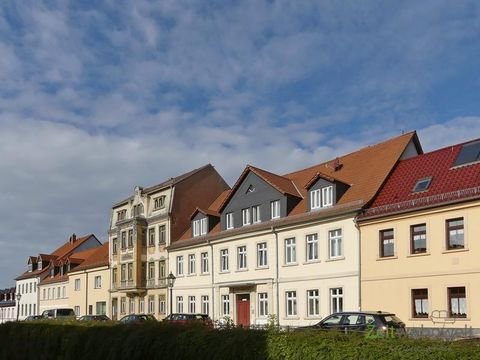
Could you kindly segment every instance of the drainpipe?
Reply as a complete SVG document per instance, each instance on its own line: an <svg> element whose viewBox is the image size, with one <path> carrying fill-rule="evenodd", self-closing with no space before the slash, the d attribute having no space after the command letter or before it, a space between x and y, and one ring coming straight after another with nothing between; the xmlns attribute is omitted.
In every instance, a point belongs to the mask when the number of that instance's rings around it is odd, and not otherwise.
<svg viewBox="0 0 480 360"><path fill-rule="evenodd" d="M212 321L215 321L215 300L214 271L214 261L213 246L210 241L211 240L207 240L207 244L210 246L211 260L211 284L212 282L211 293L212 298L211 307L211 317Z"/></svg>
<svg viewBox="0 0 480 360"><path fill-rule="evenodd" d="M278 239L278 234L275 228L272 225L271 230L275 237L275 257L276 261L275 266L275 277L274 281L275 285L276 299L276 306L277 322L277 326L279 326L280 311L279 310L279 260Z"/></svg>
<svg viewBox="0 0 480 360"><path fill-rule="evenodd" d="M86 306L85 315L89 314L88 313L88 273L85 269L86 278L85 295Z"/></svg>
<svg viewBox="0 0 480 360"><path fill-rule="evenodd" d="M358 215L356 215L353 220L354 224L357 229L358 233L358 309L360 312L362 308L362 304L361 279L361 251L362 247L361 240L361 233L360 228L357 221L358 217Z"/></svg>

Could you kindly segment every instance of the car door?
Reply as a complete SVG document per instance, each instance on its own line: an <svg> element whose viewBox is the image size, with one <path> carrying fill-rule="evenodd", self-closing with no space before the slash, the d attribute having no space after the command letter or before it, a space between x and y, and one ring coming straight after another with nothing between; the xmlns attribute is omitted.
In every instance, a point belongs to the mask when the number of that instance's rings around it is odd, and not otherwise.
<svg viewBox="0 0 480 360"><path fill-rule="evenodd" d="M321 329L328 330L340 330L342 325L343 314L332 314L323 320L318 324Z"/></svg>
<svg viewBox="0 0 480 360"><path fill-rule="evenodd" d="M366 329L365 319L365 315L360 314L356 313L350 313L352 314L347 314L343 317L341 329L346 332L352 332L365 331Z"/></svg>

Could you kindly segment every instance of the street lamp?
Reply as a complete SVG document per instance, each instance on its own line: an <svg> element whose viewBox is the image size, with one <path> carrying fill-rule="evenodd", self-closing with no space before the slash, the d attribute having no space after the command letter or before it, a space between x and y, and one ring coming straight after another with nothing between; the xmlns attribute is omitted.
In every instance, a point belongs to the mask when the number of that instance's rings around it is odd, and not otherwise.
<svg viewBox="0 0 480 360"><path fill-rule="evenodd" d="M167 278L167 283L170 293L169 295L170 299L170 314L172 314L173 305L173 301L172 292L173 288L176 278L171 271Z"/></svg>
<svg viewBox="0 0 480 360"><path fill-rule="evenodd" d="M16 294L17 304L17 313L16 320L18 323L19 318L20 306L21 294L19 293Z"/></svg>

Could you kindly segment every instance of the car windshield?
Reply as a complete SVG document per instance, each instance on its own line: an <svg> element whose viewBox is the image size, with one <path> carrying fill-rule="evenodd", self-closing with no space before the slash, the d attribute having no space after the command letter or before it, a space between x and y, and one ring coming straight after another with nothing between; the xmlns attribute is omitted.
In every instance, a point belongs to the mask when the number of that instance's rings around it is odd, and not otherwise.
<svg viewBox="0 0 480 360"><path fill-rule="evenodd" d="M74 315L74 311L71 309L58 309L57 312L57 316L70 316Z"/></svg>
<svg viewBox="0 0 480 360"><path fill-rule="evenodd" d="M393 315L387 315L383 317L384 319L385 324L388 326L398 327L404 324L403 323L398 317L397 317Z"/></svg>

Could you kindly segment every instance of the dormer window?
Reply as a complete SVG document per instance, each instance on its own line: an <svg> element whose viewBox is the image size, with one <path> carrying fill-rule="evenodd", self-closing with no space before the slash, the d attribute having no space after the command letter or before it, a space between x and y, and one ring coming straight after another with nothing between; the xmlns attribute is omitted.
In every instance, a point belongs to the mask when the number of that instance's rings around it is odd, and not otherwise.
<svg viewBox="0 0 480 360"><path fill-rule="evenodd" d="M42 270L42 261L40 261L42 260L38 261L38 270Z"/></svg>
<svg viewBox="0 0 480 360"><path fill-rule="evenodd" d="M154 199L154 210L156 210L161 209L165 207L165 196L161 196Z"/></svg>
<svg viewBox="0 0 480 360"><path fill-rule="evenodd" d="M50 276L53 277L55 273L54 268L53 266L50 271Z"/></svg>
<svg viewBox="0 0 480 360"><path fill-rule="evenodd" d="M271 218L274 219L279 218L280 216L280 201L278 200L276 200L271 202Z"/></svg>
<svg viewBox="0 0 480 360"><path fill-rule="evenodd" d="M125 219L126 217L127 210L124 209L124 210L117 211L117 221L121 221Z"/></svg>
<svg viewBox="0 0 480 360"><path fill-rule="evenodd" d="M333 204L333 186L329 186L322 188L322 207L332 206Z"/></svg>
<svg viewBox="0 0 480 360"><path fill-rule="evenodd" d="M244 209L242 209L242 224L243 226L248 225L251 223L250 220L250 209L248 208Z"/></svg>
<svg viewBox="0 0 480 360"><path fill-rule="evenodd" d="M310 205L311 209L317 209L321 207L321 200L320 193L320 189L317 189L310 192Z"/></svg>
<svg viewBox="0 0 480 360"><path fill-rule="evenodd" d="M201 219L195 220L193 222L193 237L205 235L207 232L207 219L206 217Z"/></svg>
<svg viewBox="0 0 480 360"><path fill-rule="evenodd" d="M226 214L226 229L232 229L234 227L233 216L233 212L232 214L231 212Z"/></svg>
<svg viewBox="0 0 480 360"><path fill-rule="evenodd" d="M28 266L28 272L32 272L33 268L33 267L32 263L29 263Z"/></svg>
<svg viewBox="0 0 480 360"><path fill-rule="evenodd" d="M418 180L415 185L412 191L414 193L420 192L427 191L430 185L432 178L433 177L426 177L428 178L423 178Z"/></svg>

